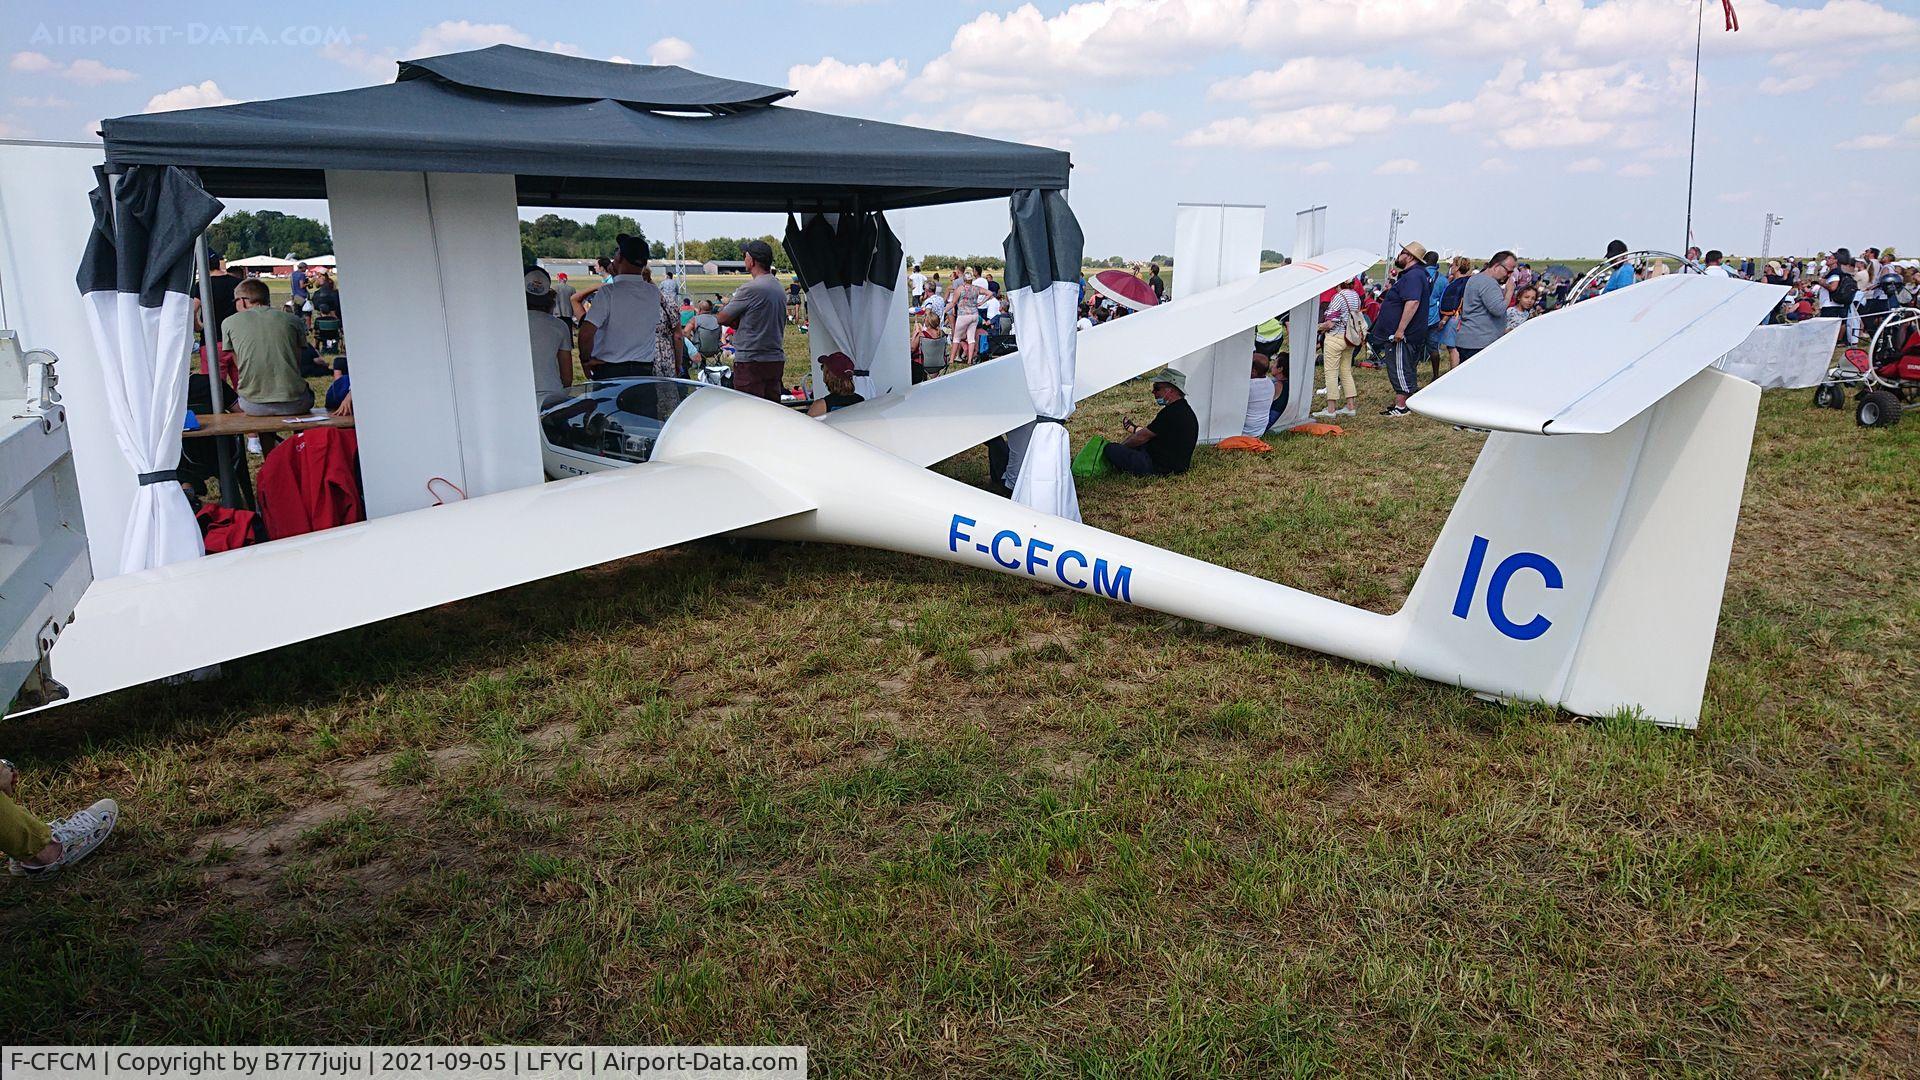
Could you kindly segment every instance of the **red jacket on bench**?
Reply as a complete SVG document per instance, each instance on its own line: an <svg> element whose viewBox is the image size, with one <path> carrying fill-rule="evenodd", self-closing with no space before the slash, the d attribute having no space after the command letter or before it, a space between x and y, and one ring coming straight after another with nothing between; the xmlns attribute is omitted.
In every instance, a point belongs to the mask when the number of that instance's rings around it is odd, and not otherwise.
<svg viewBox="0 0 1920 1080"><path fill-rule="evenodd" d="M320 427L296 433L268 454L258 476L258 496L269 539L279 539L365 520L364 503L357 469L357 439L353 429Z"/></svg>

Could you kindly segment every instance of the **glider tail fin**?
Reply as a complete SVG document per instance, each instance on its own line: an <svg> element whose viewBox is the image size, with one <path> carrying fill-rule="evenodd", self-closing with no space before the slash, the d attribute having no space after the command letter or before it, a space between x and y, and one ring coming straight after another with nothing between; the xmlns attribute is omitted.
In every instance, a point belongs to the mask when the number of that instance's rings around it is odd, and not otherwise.
<svg viewBox="0 0 1920 1080"><path fill-rule="evenodd" d="M1398 665L1425 676L1515 699L1553 703L1578 713L1603 714L1634 707L1660 724L1691 727L1697 724L1745 475L1759 392L1747 381L1710 369L1700 371L1633 418L1604 434L1550 436L1492 432L1402 612L1406 626Z"/></svg>

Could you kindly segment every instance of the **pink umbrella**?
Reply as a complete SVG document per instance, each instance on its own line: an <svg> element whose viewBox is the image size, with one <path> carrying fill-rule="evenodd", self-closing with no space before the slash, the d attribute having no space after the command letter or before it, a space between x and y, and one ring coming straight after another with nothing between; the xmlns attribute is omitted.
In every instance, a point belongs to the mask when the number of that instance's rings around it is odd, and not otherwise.
<svg viewBox="0 0 1920 1080"><path fill-rule="evenodd" d="M1130 272L1120 269L1108 269L1095 274L1089 281L1090 286L1097 292L1130 310L1136 311L1157 305L1159 301L1148 285Z"/></svg>

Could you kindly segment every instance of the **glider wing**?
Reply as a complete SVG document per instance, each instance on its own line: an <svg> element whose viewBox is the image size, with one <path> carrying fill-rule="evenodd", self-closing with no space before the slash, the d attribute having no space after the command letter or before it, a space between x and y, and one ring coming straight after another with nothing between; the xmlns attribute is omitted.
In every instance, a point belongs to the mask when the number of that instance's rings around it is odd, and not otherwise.
<svg viewBox="0 0 1920 1080"><path fill-rule="evenodd" d="M654 462L475 498L241 549L97 582L84 596L53 657L53 671L77 700L441 604L810 510L812 502L742 466L715 459L695 464ZM340 584L324 596L288 594L288 584L327 579ZM235 607L243 601L256 605L257 618Z"/></svg>
<svg viewBox="0 0 1920 1080"><path fill-rule="evenodd" d="M1609 433L1647 409L1745 341L1778 302L1785 288L1691 274L1658 277L1528 321L1410 399L1409 407L1432 418L1456 424L1536 435Z"/></svg>
<svg viewBox="0 0 1920 1080"><path fill-rule="evenodd" d="M1080 332L1077 345L1075 396L1077 402L1287 311L1367 269L1376 259L1370 254L1350 248L1289 265L1141 311ZM923 467L941 461L1034 419L1020 356L1015 353L925 382L907 392L835 411L825 423L862 441Z"/></svg>

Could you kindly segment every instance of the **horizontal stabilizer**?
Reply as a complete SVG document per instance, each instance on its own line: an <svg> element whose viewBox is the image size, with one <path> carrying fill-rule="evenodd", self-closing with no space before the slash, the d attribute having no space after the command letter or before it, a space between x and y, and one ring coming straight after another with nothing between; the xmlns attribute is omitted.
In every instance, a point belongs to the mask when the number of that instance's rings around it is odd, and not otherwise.
<svg viewBox="0 0 1920 1080"><path fill-rule="evenodd" d="M1077 402L1277 316L1364 271L1377 260L1370 253L1346 248L1146 309L1078 333L1074 398ZM906 392L838 410L825 419L830 426L898 457L926 467L1033 420L1034 414L1019 354L1015 353L922 383Z"/></svg>
<svg viewBox="0 0 1920 1080"><path fill-rule="evenodd" d="M810 510L813 503L742 466L717 460L695 464L651 463L503 492L227 552L96 582L82 599L73 622L54 647L51 669L76 700L504 588ZM296 586L324 580L337 585L319 596Z"/></svg>
<svg viewBox="0 0 1920 1080"><path fill-rule="evenodd" d="M1410 408L1433 419L1476 427L1530 434L1596 434L1610 432L1644 411L1742 343L1765 320L1785 288L1704 275L1665 275L1530 320L1410 399Z"/></svg>

